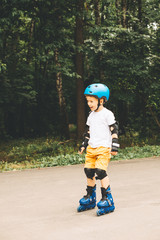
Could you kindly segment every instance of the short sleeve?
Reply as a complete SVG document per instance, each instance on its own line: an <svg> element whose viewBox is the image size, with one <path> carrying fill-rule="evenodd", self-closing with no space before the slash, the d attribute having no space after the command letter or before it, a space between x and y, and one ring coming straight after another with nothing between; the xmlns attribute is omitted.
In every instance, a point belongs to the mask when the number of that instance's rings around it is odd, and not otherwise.
<svg viewBox="0 0 160 240"><path fill-rule="evenodd" d="M109 126L115 123L116 121L115 122L115 117L113 113L110 111L108 112L107 121Z"/></svg>
<svg viewBox="0 0 160 240"><path fill-rule="evenodd" d="M88 116L86 124L88 126L90 126L90 121L89 116Z"/></svg>
<svg viewBox="0 0 160 240"><path fill-rule="evenodd" d="M89 112L89 113L86 123L87 126L90 126L90 116L92 112Z"/></svg>

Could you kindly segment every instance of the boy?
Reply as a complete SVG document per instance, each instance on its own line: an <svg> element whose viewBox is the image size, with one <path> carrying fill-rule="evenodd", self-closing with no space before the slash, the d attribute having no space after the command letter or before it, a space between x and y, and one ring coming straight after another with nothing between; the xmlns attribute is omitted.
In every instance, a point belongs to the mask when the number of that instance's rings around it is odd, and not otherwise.
<svg viewBox="0 0 160 240"><path fill-rule="evenodd" d="M102 199L98 202L97 207L98 207L97 214L99 216L106 213L113 212L115 208L112 196L108 177L106 172L111 155L116 155L118 151L119 146L118 141L118 126L116 122L113 114L110 110L106 109L103 105L105 101L108 101L109 97L109 91L108 87L103 84L98 83L89 85L85 90L84 94L86 98L88 105L91 110L87 120L86 127L86 132L84 135L84 140L79 150L79 154L82 154L87 147L87 151L84 170L87 178L87 195L80 199L80 205L77 210L79 212L94 208L95 208L96 204L96 190L95 179L100 179L101 183L101 187Z"/></svg>

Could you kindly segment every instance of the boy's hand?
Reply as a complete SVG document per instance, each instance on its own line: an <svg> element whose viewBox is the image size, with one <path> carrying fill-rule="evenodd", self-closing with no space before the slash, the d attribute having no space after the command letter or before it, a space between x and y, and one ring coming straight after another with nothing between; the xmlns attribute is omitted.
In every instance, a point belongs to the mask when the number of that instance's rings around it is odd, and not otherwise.
<svg viewBox="0 0 160 240"><path fill-rule="evenodd" d="M80 154L82 154L85 149L85 147L81 147L81 149L77 152Z"/></svg>
<svg viewBox="0 0 160 240"><path fill-rule="evenodd" d="M118 152L114 151L112 151L111 154L112 155L114 156L118 154Z"/></svg>

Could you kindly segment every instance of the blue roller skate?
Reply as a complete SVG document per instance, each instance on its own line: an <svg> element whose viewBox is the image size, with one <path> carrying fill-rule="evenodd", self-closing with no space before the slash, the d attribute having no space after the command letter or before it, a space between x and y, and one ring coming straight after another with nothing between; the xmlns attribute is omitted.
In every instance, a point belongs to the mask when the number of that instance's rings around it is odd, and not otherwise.
<svg viewBox="0 0 160 240"><path fill-rule="evenodd" d="M103 215L114 211L115 208L113 198L111 192L110 186L109 185L107 189L103 188L101 188L102 198L98 203L97 205L98 209L97 212L97 216Z"/></svg>
<svg viewBox="0 0 160 240"><path fill-rule="evenodd" d="M83 196L84 197L79 200L80 205L77 209L78 212L80 212L95 208L96 204L96 184L94 187L88 186L87 187L86 192L87 190L87 195Z"/></svg>

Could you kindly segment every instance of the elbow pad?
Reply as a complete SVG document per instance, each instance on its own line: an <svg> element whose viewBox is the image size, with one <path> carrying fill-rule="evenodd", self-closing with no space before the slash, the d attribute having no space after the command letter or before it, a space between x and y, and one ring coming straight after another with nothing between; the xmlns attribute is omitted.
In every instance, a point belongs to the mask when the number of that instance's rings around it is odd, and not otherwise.
<svg viewBox="0 0 160 240"><path fill-rule="evenodd" d="M109 126L110 128L111 134L114 135L112 134L117 134L118 137L118 132L119 126L118 128L118 123L117 122Z"/></svg>

